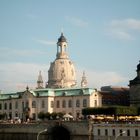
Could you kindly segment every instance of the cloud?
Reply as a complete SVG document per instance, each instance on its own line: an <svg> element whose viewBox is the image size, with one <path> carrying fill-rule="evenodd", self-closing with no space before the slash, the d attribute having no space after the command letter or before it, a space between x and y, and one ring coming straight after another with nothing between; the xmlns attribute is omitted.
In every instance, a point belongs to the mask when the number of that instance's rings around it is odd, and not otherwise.
<svg viewBox="0 0 140 140"><path fill-rule="evenodd" d="M67 16L65 19L72 24L78 27L86 27L90 24L88 22L76 17L71 17Z"/></svg>
<svg viewBox="0 0 140 140"><path fill-rule="evenodd" d="M36 88L36 83L39 71L41 70L42 71L42 75L45 83L47 79L44 79L47 77L47 73L48 67L46 64L42 64L26 63L7 63L1 64L0 62L0 78L1 76L0 83L0 90L6 91L16 91L25 90L25 89L27 85L31 88Z"/></svg>
<svg viewBox="0 0 140 140"><path fill-rule="evenodd" d="M35 40L41 44L46 45L56 45L56 41L43 40Z"/></svg>
<svg viewBox="0 0 140 140"><path fill-rule="evenodd" d="M23 56L24 57L34 55L41 55L46 54L46 52L38 50L37 48L37 50L33 49L23 49L15 48L17 49L13 48L3 47L1 48L0 49L0 55L1 53L0 57L5 57L9 56L7 57L14 56L18 56L16 57Z"/></svg>
<svg viewBox="0 0 140 140"><path fill-rule="evenodd" d="M112 20L109 24L108 28L106 29L109 31L107 31L110 36L120 39L125 40L133 40L137 39L135 37L135 33L139 31L140 31L140 20L132 19L125 19L121 20Z"/></svg>
<svg viewBox="0 0 140 140"><path fill-rule="evenodd" d="M45 87L45 82L49 81L48 80L48 73L49 65L44 64L26 63L7 63L1 64L0 62L0 90L4 91L5 92L18 91L25 90L27 85L28 85L30 89L35 89L37 85L36 84L36 83L38 76L39 71L41 70L43 78L44 84ZM85 72L88 82L88 86L92 88L95 88L100 89L100 87L108 85L118 85L122 86L122 83L127 83L129 79L115 72L107 72L90 70L86 69ZM79 88L83 71L83 68L78 68L76 73L77 77L77 82Z"/></svg>
<svg viewBox="0 0 140 140"><path fill-rule="evenodd" d="M111 22L111 26L117 28L119 28L122 29L120 28L125 29L129 29L140 30L140 20L132 19L124 19L122 20L112 20Z"/></svg>
<svg viewBox="0 0 140 140"><path fill-rule="evenodd" d="M100 71L88 70L89 69L85 70L86 78L87 76L88 85L89 87L94 88L100 89L103 86L110 85L114 85L123 86L121 85L128 82L128 78L125 77L115 72L109 71ZM82 70L80 67L78 71L77 70L78 81L81 81L82 74Z"/></svg>

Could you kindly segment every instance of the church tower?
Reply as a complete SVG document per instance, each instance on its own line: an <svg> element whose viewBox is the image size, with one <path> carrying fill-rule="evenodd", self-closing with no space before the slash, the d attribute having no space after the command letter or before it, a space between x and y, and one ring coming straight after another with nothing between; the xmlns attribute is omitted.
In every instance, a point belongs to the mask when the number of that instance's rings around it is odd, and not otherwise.
<svg viewBox="0 0 140 140"><path fill-rule="evenodd" d="M84 87L82 88L87 87L87 80L85 74L85 72L83 72L83 74L81 82L81 87Z"/></svg>
<svg viewBox="0 0 140 140"><path fill-rule="evenodd" d="M46 86L46 87L51 88L67 88L74 87L76 84L76 79L75 68L72 62L69 58L66 50L68 46L67 41L62 32L61 35L58 39L57 46L57 50L56 57L55 61L50 64L50 67L48 73L48 82Z"/></svg>
<svg viewBox="0 0 140 140"><path fill-rule="evenodd" d="M43 87L43 79L41 73L41 71L39 71L39 73L37 83L37 89L42 89Z"/></svg>
<svg viewBox="0 0 140 140"><path fill-rule="evenodd" d="M137 71L136 69L137 75L133 80L130 80L130 85L129 83L130 89L130 105L132 106L136 106L140 107L140 61L139 64L137 66Z"/></svg>

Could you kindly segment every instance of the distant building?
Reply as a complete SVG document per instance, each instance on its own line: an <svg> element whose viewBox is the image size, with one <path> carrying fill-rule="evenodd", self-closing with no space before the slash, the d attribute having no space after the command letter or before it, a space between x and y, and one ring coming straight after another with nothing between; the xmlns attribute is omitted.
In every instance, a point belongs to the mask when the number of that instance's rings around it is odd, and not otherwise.
<svg viewBox="0 0 140 140"><path fill-rule="evenodd" d="M131 79L129 83L130 89L130 104L131 106L135 106L140 107L140 62L137 66L137 71L136 69L137 75L132 81Z"/></svg>
<svg viewBox="0 0 140 140"><path fill-rule="evenodd" d="M131 123L132 124L124 123L94 123L93 126L93 139L96 140L140 140L140 131L139 127L140 127L139 123L133 123L135 124Z"/></svg>
<svg viewBox="0 0 140 140"><path fill-rule="evenodd" d="M98 107L102 106L102 98L101 94L97 91L91 88L87 88L87 80L84 71L81 82L81 86L80 88L76 87L77 85L76 78L76 74L74 65L71 60L70 60L66 51L67 46L68 47L66 39L62 33L60 37L58 38L56 59L50 65L50 67L48 71L48 81L45 88L43 85L43 79L40 71L38 76L36 89L32 90L27 87L25 91L21 92L11 93L8 94L0 93L0 113L5 114L7 119L11 119L15 117L18 117L24 120L28 119L26 118L31 118L37 120L38 113L42 112L46 113L47 112L51 113L54 112L60 112L67 113L71 114L74 118L81 117L82 117L82 109L88 107Z"/></svg>
<svg viewBox="0 0 140 140"><path fill-rule="evenodd" d="M129 88L123 87L107 86L103 86L105 87L101 87L101 91L99 91L102 96L102 105L104 106L119 105L125 106L129 106Z"/></svg>

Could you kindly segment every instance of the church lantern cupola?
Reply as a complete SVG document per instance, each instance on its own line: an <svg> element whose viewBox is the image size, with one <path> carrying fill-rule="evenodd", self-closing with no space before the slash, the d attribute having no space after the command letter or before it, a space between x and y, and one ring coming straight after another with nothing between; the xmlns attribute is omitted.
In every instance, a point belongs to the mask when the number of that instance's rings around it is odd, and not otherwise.
<svg viewBox="0 0 140 140"><path fill-rule="evenodd" d="M66 52L67 44L66 38L64 36L62 32L61 35L58 39L57 46L57 53L56 57L59 58L68 58L68 56Z"/></svg>

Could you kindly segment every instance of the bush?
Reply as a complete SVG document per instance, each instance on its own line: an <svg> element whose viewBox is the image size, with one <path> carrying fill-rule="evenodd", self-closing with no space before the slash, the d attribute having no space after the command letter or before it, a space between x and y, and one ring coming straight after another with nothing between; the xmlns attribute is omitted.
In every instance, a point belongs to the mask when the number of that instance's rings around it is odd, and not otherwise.
<svg viewBox="0 0 140 140"><path fill-rule="evenodd" d="M127 116L132 115L138 115L140 113L139 111L140 109L133 107L118 106L113 106L115 107L107 107L93 108L86 108L82 110L82 114L85 115L117 115L115 116L124 115L129 115Z"/></svg>

